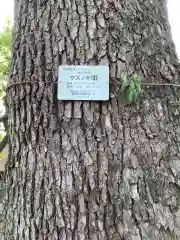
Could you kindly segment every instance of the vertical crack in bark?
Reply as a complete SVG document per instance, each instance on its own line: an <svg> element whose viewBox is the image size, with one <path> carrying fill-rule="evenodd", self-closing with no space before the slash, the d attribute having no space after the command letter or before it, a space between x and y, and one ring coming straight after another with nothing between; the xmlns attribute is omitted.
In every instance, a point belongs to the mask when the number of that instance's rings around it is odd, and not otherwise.
<svg viewBox="0 0 180 240"><path fill-rule="evenodd" d="M140 224L136 217L136 215L134 209L134 205L135 201L136 200L132 199L132 216L134 220L136 226L139 231L139 233L141 240L143 240L143 236L142 236Z"/></svg>

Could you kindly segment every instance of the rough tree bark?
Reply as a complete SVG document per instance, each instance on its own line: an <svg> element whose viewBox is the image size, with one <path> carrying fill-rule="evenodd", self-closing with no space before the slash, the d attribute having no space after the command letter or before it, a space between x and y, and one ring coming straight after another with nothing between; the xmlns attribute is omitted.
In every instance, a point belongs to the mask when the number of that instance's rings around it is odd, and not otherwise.
<svg viewBox="0 0 180 240"><path fill-rule="evenodd" d="M12 69L9 84L28 81L33 83L10 85L8 90L9 108L10 150L9 161L6 172L7 188L5 212L6 228L3 239L36 240L114 240L169 240L180 239L180 173L179 146L180 138L178 93L177 88L157 86L145 90L146 96L142 98L139 104L132 106L123 105L119 90L122 78L127 74L138 73L144 82L159 83L178 83L179 69L168 22L165 1L161 0L61 0L15 0L15 22ZM110 64L110 100L106 102L57 101L57 85L49 82L56 82L58 69L60 64Z"/></svg>

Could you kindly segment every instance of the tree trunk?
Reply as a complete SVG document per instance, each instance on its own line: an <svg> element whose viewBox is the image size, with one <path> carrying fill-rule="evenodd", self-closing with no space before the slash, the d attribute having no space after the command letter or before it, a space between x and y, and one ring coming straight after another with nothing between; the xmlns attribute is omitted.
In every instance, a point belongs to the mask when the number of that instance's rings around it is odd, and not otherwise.
<svg viewBox="0 0 180 240"><path fill-rule="evenodd" d="M158 83L178 83L179 67L171 37L167 16L165 1L161 0L152 1L148 0L61 0L27 0L21 1L15 0L15 22L12 67L8 90L9 108L10 154L6 172L7 190L5 205L6 230L3 238L7 240L64 240L171 240L180 239L180 174L178 168L180 168L180 129L179 125L180 113L178 98L178 88L167 86L144 87L144 95L141 99L140 103L128 106L123 104L120 91L121 81L126 74L138 73L143 82ZM57 84L58 66L63 64L86 64L90 65L109 64L110 70L110 100L106 102L80 101L57 101Z"/></svg>

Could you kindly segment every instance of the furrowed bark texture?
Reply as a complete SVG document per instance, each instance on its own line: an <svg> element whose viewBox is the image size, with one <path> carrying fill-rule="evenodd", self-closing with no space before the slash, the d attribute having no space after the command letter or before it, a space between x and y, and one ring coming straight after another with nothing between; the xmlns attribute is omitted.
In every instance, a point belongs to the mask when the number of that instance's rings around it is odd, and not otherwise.
<svg viewBox="0 0 180 240"><path fill-rule="evenodd" d="M6 231L3 239L38 240L169 240L180 239L180 160L179 143L180 137L178 95L176 90L169 87L153 87L144 90L146 96L142 98L139 104L132 106L125 106L122 102L120 91L121 80L127 74L138 73L144 82L165 83L177 83L179 72L175 53L171 38L166 12L165 1L161 0L125 0L15 0L15 23L12 71L9 84L31 80L32 84L13 85L9 90L10 159L6 172L8 187L5 202ZM58 66L62 64L110 64L110 100L106 102L70 101L63 102L57 101L57 84L49 83L57 81Z"/></svg>

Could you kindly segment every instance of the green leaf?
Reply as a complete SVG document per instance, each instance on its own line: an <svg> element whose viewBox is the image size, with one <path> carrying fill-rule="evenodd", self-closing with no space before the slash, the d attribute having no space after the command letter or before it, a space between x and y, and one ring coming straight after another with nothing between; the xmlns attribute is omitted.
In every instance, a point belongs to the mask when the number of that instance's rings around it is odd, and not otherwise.
<svg viewBox="0 0 180 240"><path fill-rule="evenodd" d="M133 102L137 102L139 95L137 91L133 91L133 95L132 100Z"/></svg>
<svg viewBox="0 0 180 240"><path fill-rule="evenodd" d="M0 160L6 159L8 156L8 155L3 153L2 151L0 154Z"/></svg>
<svg viewBox="0 0 180 240"><path fill-rule="evenodd" d="M134 91L131 89L128 93L127 99L128 97L128 103L132 103L133 101L133 95Z"/></svg>
<svg viewBox="0 0 180 240"><path fill-rule="evenodd" d="M0 135L0 141L2 141L4 137L3 135Z"/></svg>
<svg viewBox="0 0 180 240"><path fill-rule="evenodd" d="M131 78L130 83L131 88L134 89L135 89L135 83L133 78Z"/></svg>
<svg viewBox="0 0 180 240"><path fill-rule="evenodd" d="M141 81L140 77L136 74L132 74L134 75L128 77L128 76L124 78L122 83L121 90L124 100L130 104L130 103L137 102L138 98L139 100L140 95L142 92L141 85Z"/></svg>
<svg viewBox="0 0 180 240"><path fill-rule="evenodd" d="M121 92L124 92L127 87L128 87L129 83L128 82L128 78L126 76L123 80L121 87Z"/></svg>
<svg viewBox="0 0 180 240"><path fill-rule="evenodd" d="M135 84L136 91L137 91L139 95L141 92L141 84L138 80Z"/></svg>

